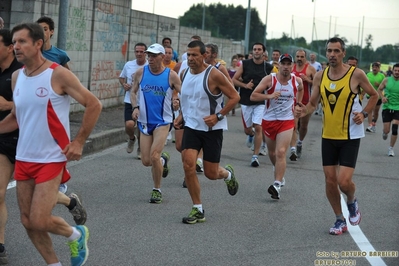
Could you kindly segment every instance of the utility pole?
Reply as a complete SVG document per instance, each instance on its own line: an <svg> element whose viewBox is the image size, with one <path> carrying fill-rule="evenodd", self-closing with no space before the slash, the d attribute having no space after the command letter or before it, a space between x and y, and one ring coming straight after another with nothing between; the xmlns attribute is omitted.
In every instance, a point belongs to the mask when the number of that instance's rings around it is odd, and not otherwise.
<svg viewBox="0 0 399 266"><path fill-rule="evenodd" d="M267 0L266 5L266 11L265 26L265 41L264 43L266 47L267 39L267 31L268 15L268 6L269 0Z"/></svg>
<svg viewBox="0 0 399 266"><path fill-rule="evenodd" d="M202 30L205 30L205 0L204 1L203 6L203 10L202 25Z"/></svg>
<svg viewBox="0 0 399 266"><path fill-rule="evenodd" d="M69 0L62 0L64 1L60 1L59 8L58 34L57 37L57 47L66 51L67 28L68 20Z"/></svg>
<svg viewBox="0 0 399 266"><path fill-rule="evenodd" d="M249 48L249 34L250 28L251 10L251 0L248 0L248 5L246 17L245 37L245 54L248 54Z"/></svg>
<svg viewBox="0 0 399 266"><path fill-rule="evenodd" d="M314 33L315 31L315 11L316 5L315 0L312 0L313 4L314 2L313 18L312 33L311 48L312 51L313 49Z"/></svg>

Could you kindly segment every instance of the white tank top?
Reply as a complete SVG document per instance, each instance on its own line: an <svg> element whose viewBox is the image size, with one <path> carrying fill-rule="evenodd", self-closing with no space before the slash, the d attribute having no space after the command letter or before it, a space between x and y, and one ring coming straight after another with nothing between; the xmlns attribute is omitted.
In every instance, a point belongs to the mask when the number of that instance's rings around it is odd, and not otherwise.
<svg viewBox="0 0 399 266"><path fill-rule="evenodd" d="M294 107L296 100L297 89L298 83L296 80L295 75L291 73L291 78L286 85L282 85L278 80L275 73L271 73L272 81L271 87L266 90L265 94L271 94L276 91L280 91L280 96L276 99L270 99L265 102L265 107L264 111L263 120L272 121L279 120L283 121L288 120L294 120Z"/></svg>
<svg viewBox="0 0 399 266"><path fill-rule="evenodd" d="M53 63L50 67L38 75L33 77L26 76L22 70L19 73L13 94L13 97L16 108L16 117L19 128L19 137L16 154L16 159L20 161L38 163L61 162L68 160L61 152L70 141L69 115L70 103L70 99L68 95L60 95L53 91L51 84L51 77L54 69L60 65Z"/></svg>
<svg viewBox="0 0 399 266"><path fill-rule="evenodd" d="M209 91L208 82L210 72L215 69L213 66L209 65L204 71L198 74L191 74L189 69L184 73L181 90L181 108L184 121L186 126L192 129L202 131L208 131L220 129L227 130L227 118L217 122L215 126L211 128L206 125L203 118L210 115L218 113L222 109L223 99L223 94L214 95Z"/></svg>

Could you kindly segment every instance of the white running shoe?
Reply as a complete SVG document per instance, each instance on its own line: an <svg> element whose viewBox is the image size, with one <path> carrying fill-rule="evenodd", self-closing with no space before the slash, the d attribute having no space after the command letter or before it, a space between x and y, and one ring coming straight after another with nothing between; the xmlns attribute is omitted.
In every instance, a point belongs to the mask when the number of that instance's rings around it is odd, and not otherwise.
<svg viewBox="0 0 399 266"><path fill-rule="evenodd" d="M137 138L135 135L133 140L131 139L128 140L127 148L126 149L127 153L132 153L134 149L134 145L136 141L136 137Z"/></svg>
<svg viewBox="0 0 399 266"><path fill-rule="evenodd" d="M259 153L259 155L266 156L267 154L267 150L265 146L261 146Z"/></svg>
<svg viewBox="0 0 399 266"><path fill-rule="evenodd" d="M65 184L60 184L59 189L60 192L64 194L66 194L66 193L68 189L68 188L67 184L63 183Z"/></svg>
<svg viewBox="0 0 399 266"><path fill-rule="evenodd" d="M390 157L394 157L395 155L393 150L394 149L390 147L388 151L388 156Z"/></svg>

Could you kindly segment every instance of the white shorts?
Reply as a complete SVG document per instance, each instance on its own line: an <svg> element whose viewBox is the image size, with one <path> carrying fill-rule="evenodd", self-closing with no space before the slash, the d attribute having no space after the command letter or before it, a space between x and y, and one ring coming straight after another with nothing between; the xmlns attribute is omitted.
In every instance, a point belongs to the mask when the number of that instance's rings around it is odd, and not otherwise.
<svg viewBox="0 0 399 266"><path fill-rule="evenodd" d="M253 127L251 126L254 124L261 125L262 123L263 114L265 106L266 105L241 105L241 109L243 124L245 128Z"/></svg>

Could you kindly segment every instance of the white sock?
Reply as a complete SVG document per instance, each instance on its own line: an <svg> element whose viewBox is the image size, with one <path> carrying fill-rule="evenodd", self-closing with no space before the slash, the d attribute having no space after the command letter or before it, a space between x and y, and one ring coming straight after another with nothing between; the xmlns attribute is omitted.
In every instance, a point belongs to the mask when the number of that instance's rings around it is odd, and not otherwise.
<svg viewBox="0 0 399 266"><path fill-rule="evenodd" d="M59 262L56 263L48 264L48 266L61 266L63 265Z"/></svg>
<svg viewBox="0 0 399 266"><path fill-rule="evenodd" d="M157 191L161 192L161 189L159 188L153 188L153 190L157 190Z"/></svg>
<svg viewBox="0 0 399 266"><path fill-rule="evenodd" d="M227 181L231 180L231 173L232 172L228 171L228 177L227 177L223 180Z"/></svg>
<svg viewBox="0 0 399 266"><path fill-rule="evenodd" d="M279 188L281 185L281 181L279 181L275 180L274 183L275 186L276 184Z"/></svg>
<svg viewBox="0 0 399 266"><path fill-rule="evenodd" d="M163 157L162 157L160 157L161 163L163 167L165 163L165 161Z"/></svg>
<svg viewBox="0 0 399 266"><path fill-rule="evenodd" d="M203 212L202 205L203 204L195 204L192 206L196 208L202 213Z"/></svg>
<svg viewBox="0 0 399 266"><path fill-rule="evenodd" d="M76 227L72 227L72 229L73 231L71 236L69 238L68 236L68 241L71 242L75 240L80 238L81 234L80 231L77 230Z"/></svg>
<svg viewBox="0 0 399 266"><path fill-rule="evenodd" d="M292 151L296 151L296 147L291 147L290 150Z"/></svg>
<svg viewBox="0 0 399 266"><path fill-rule="evenodd" d="M297 143L298 146L302 146L302 141L300 140L298 140Z"/></svg>

